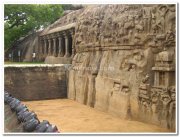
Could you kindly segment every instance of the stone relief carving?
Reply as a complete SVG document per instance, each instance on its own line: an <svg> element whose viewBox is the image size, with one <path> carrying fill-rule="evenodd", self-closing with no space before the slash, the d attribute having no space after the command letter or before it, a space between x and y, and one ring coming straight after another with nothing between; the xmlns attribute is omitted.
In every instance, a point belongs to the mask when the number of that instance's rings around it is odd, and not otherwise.
<svg viewBox="0 0 180 137"><path fill-rule="evenodd" d="M130 91L129 82L128 82L125 80L120 80L122 81L118 82L115 81L112 89L110 94L111 94L112 96L113 92L118 92L125 95L130 93Z"/></svg>
<svg viewBox="0 0 180 137"><path fill-rule="evenodd" d="M134 71L135 70L140 72L138 73L142 73L145 66L146 66L147 62L147 60L145 56L143 51L138 50L134 50L132 55L125 57L122 62L120 66L120 70L130 71Z"/></svg>
<svg viewBox="0 0 180 137"><path fill-rule="evenodd" d="M75 29L75 40L76 50L79 54L84 53L91 54L89 58L98 57L94 53L101 51L102 60L98 62L102 66L109 66L113 57L108 55L109 50L110 51L117 56L116 60L119 60L119 64L113 64L115 68L115 75L111 75L111 73L96 70L95 73L89 72L85 72L82 74L89 76L96 74L99 81L96 81L96 77L94 75L93 84L97 85L102 82L104 78L111 79L115 82L109 87L107 92L112 104L110 105L116 105L119 103L113 95L116 94L124 96L130 96L137 99L138 110L140 119L147 122L151 122L171 129L175 129L175 108L176 104L175 97L175 82L172 82L175 77L174 75L175 69L173 66L175 65L175 56L170 56L175 54L175 5L165 5L99 5L95 8L93 7L89 8L79 16L77 26ZM96 61L92 62L87 59L88 57L82 56L82 62L78 64L84 66L86 66L86 60L89 66L97 65ZM107 98L100 93L97 100L99 104L105 101L101 98ZM134 111L131 105L126 108L129 112ZM102 89L101 88L93 87L97 92L101 92ZM162 57L161 62L158 58L158 55ZM122 79L117 82L116 79ZM112 110L117 107L111 107ZM117 53L121 53L119 57ZM77 61L74 65L78 65ZM136 92L132 90L138 90ZM102 99L102 102L98 101Z"/></svg>
<svg viewBox="0 0 180 137"><path fill-rule="evenodd" d="M84 43L82 48L86 48L85 43L94 43L93 46L97 42L102 46L111 45L112 43L117 44L121 44L140 45L145 46L147 41L147 37L151 37L151 43L155 46L161 46L169 42L164 42L164 39L171 34L172 41L174 41L173 36L175 20L175 8L171 5L163 5L145 6L141 9L139 5L133 7L126 5L120 10L120 6L113 6L107 9L107 12L112 12L112 15L117 17L112 19L112 16L104 16L103 12L102 12L104 7L99 6L100 10L96 11L92 13L89 12L90 15L84 20L80 22L79 26L77 28L76 33L78 34L76 37L76 42L81 45L80 43ZM125 11L131 13L133 14L127 14L123 15L116 13L119 9L122 13ZM88 34L86 35L80 35L79 32L84 32L81 34ZM92 29L87 29L90 28ZM166 44L169 45L171 44Z"/></svg>
<svg viewBox="0 0 180 137"><path fill-rule="evenodd" d="M158 124L166 128L173 129L175 128L173 124L171 123L175 122L175 87L173 86L167 88L167 87L160 88L154 87L151 88L150 84L146 84L149 77L147 74L143 80L141 85L140 83L138 99L139 101L139 107L141 119L145 121L150 120L153 122L151 123L160 123Z"/></svg>

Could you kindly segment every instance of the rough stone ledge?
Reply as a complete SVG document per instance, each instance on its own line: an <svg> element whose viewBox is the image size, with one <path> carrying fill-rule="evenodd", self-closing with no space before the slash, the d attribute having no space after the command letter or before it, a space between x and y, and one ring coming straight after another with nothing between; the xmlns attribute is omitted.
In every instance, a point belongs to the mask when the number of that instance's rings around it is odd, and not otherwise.
<svg viewBox="0 0 180 137"><path fill-rule="evenodd" d="M60 66L68 67L72 65L70 64L9 64L11 65L7 64L9 65L4 65L5 68L10 67L62 67Z"/></svg>

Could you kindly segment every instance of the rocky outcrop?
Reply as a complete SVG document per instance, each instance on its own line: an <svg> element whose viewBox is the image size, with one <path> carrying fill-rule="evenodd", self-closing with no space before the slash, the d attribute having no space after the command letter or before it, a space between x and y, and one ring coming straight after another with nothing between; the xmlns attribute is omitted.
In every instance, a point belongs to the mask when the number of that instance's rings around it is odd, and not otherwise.
<svg viewBox="0 0 180 137"><path fill-rule="evenodd" d="M72 67L69 73L68 98L75 100L79 102L103 111L122 117L129 119L135 119L154 123L175 130L175 122L171 122L175 120L175 105L172 96L175 92L171 90L176 83L172 81L168 84L163 80L168 79L175 79L175 69L173 68L166 71L162 69L157 70L153 70L154 64L159 64L156 58L160 54L165 51L170 52L172 56L170 60L164 59L162 58L169 58L164 55L161 59L161 67L173 66L175 62L175 5L95 5L87 7L79 16L75 30L74 40L76 53L72 62ZM159 103L154 103L152 96L156 96ZM167 102L162 99L165 93L168 100ZM159 85L154 84L155 79L159 79ZM160 108L162 103L163 109ZM166 89L166 93L162 92ZM165 113L166 116L162 118ZM153 120L155 117L157 120Z"/></svg>

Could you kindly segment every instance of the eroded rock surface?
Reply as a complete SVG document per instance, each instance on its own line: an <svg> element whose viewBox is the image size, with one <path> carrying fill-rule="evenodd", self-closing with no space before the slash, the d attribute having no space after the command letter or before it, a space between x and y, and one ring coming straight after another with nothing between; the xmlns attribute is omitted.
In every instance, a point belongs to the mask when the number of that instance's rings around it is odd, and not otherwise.
<svg viewBox="0 0 180 137"><path fill-rule="evenodd" d="M67 14L44 30L39 37L39 43L38 48L39 60L45 60L46 63L60 63L69 64L72 60L72 65L69 70L67 88L69 98L99 110L113 114L126 119L133 119L156 124L175 131L176 93L175 84L175 57L176 17L175 5L171 4L161 5L154 4L148 5L147 4L141 5L136 4L134 5L118 4L120 5L88 5L84 8Z"/></svg>
<svg viewBox="0 0 180 137"><path fill-rule="evenodd" d="M175 43L175 5L95 5L87 7L79 16L75 30L74 40L76 53L72 62L72 68L69 73L68 97L79 102L103 111L129 119L136 119L157 124L167 128L175 129Z"/></svg>

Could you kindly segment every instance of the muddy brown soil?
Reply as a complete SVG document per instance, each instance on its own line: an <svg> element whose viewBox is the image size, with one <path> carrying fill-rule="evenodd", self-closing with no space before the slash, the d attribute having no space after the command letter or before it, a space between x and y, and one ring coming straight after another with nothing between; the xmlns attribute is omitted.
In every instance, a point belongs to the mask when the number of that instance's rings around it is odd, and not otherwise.
<svg viewBox="0 0 180 137"><path fill-rule="evenodd" d="M33 101L28 101L24 102L29 108L31 110L35 111L37 114L39 119L42 120L47 120L51 123L57 125L57 126L61 133L65 132L151 132L149 133L156 132L170 132L169 130L156 126L157 125L148 124L136 121L124 120L114 116L108 114L89 107L81 104L72 100L66 99L57 99L53 100Z"/></svg>

